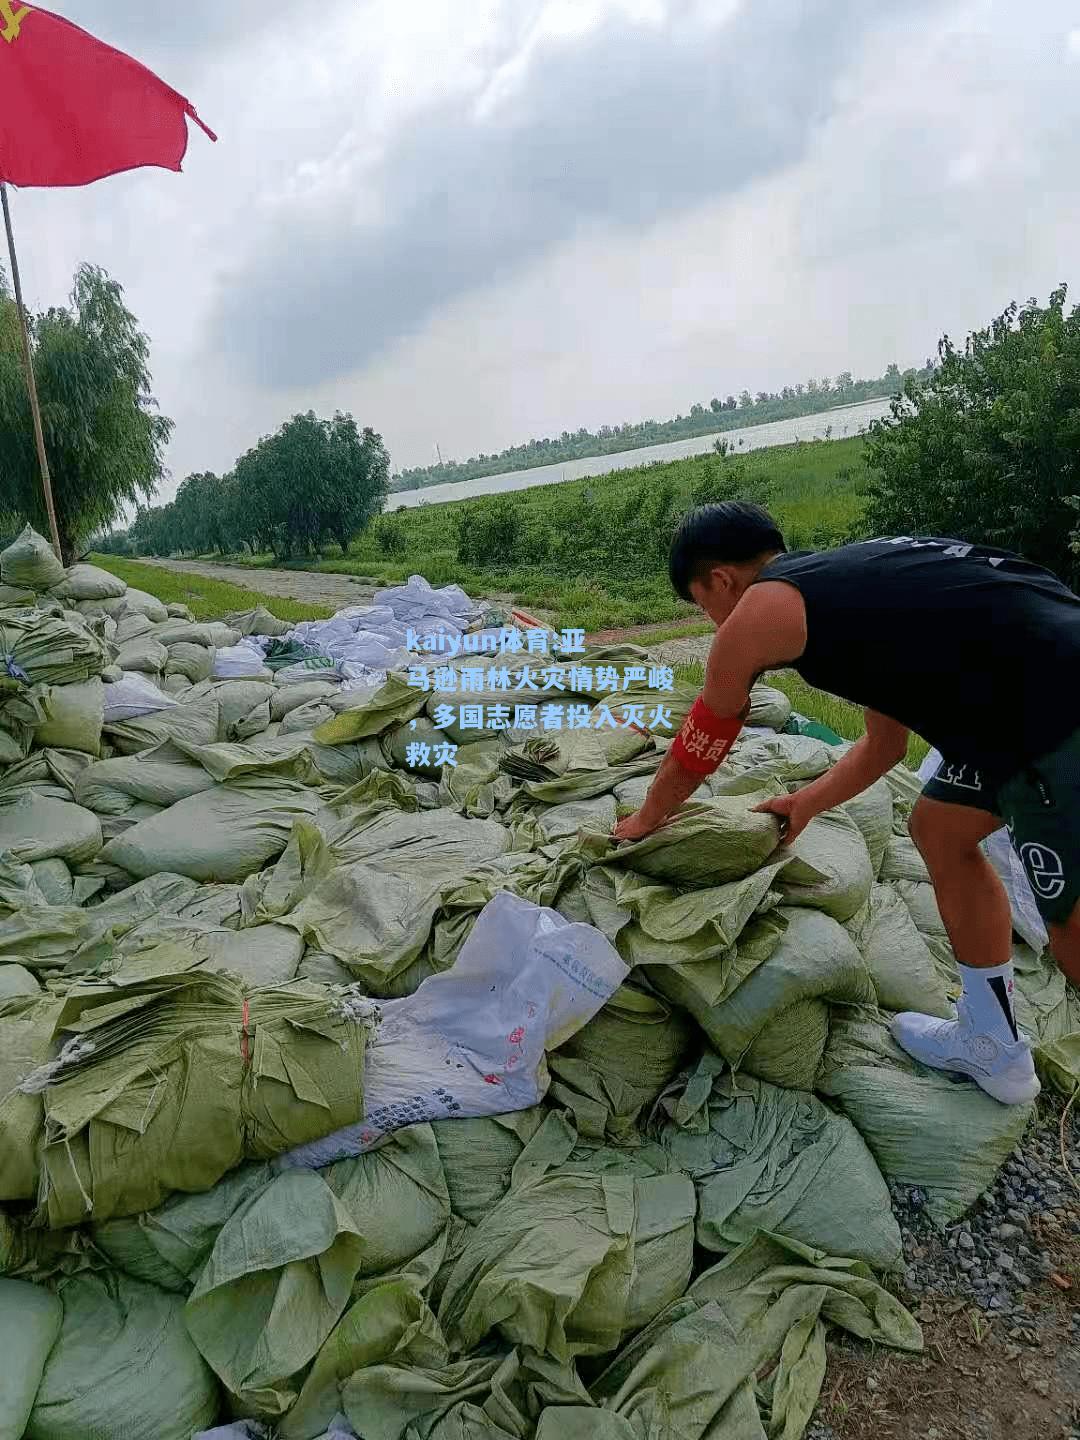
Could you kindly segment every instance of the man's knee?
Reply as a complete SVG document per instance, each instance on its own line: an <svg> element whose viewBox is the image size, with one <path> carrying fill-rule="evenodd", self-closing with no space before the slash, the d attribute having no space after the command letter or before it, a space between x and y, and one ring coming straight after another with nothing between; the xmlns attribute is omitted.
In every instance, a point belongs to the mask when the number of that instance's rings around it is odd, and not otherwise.
<svg viewBox="0 0 1080 1440"><path fill-rule="evenodd" d="M981 842L1002 825L1000 820L986 812L939 802L924 796L916 802L909 824L911 837L932 876L938 875L979 863L983 858L980 848Z"/></svg>

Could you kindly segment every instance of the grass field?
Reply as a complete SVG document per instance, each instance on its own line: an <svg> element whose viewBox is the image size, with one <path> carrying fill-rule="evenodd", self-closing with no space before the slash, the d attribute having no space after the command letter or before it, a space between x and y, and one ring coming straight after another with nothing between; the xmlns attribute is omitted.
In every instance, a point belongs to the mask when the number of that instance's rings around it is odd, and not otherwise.
<svg viewBox="0 0 1080 1440"><path fill-rule="evenodd" d="M863 503L858 491L864 441L853 439L767 448L723 459L707 455L492 497L398 510L380 518L343 554L335 547L320 558L283 565L271 555L228 556L228 562L253 568L290 568L367 576L384 583L396 583L419 571L434 585L457 582L472 593L499 591L515 594L523 605L552 613L560 624L579 625L590 631L650 623L694 626L696 612L673 595L666 573L667 538L675 516L693 504L731 490L767 505L779 523L790 549L832 544L858 529ZM477 535L490 536L490 543L472 543Z"/></svg>
<svg viewBox="0 0 1080 1440"><path fill-rule="evenodd" d="M187 605L199 620L219 619L228 613L253 608L262 604L281 620L294 621L328 618L332 612L329 608L267 595L233 584L151 566L110 556L93 555L92 562L123 580L129 585L156 596L166 604L179 603Z"/></svg>

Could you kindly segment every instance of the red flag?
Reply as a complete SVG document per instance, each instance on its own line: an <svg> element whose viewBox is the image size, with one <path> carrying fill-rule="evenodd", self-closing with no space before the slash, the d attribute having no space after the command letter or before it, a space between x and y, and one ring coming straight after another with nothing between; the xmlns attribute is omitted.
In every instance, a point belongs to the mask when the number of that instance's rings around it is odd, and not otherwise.
<svg viewBox="0 0 1080 1440"><path fill-rule="evenodd" d="M204 125L189 102L136 60L104 43L58 15L11 0L0 0L0 180L19 186L57 187L83 185L125 170L151 165L179 172L188 143L188 115L215 141L216 136Z"/></svg>

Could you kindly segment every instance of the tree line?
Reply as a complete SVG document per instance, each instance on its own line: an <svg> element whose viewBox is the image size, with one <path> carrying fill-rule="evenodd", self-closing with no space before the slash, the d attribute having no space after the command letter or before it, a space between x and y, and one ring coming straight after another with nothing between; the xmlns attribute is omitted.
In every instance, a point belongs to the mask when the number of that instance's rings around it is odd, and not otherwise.
<svg viewBox="0 0 1080 1440"><path fill-rule="evenodd" d="M208 471L187 476L169 504L140 509L126 534L106 538L104 549L159 556L181 553L271 553L280 560L316 555L330 542L347 551L350 543L381 510L388 491L389 457L381 436L368 426L361 431L352 415L339 412L329 421L309 412L297 415L238 459L232 471L222 477Z"/></svg>
<svg viewBox="0 0 1080 1440"><path fill-rule="evenodd" d="M583 428L573 433L565 431L558 437L534 439L493 454L482 453L463 462L447 461L397 472L389 484L392 492L464 480L697 437L747 425L792 418L819 412L830 407L898 396L908 377L926 378L936 363L929 358L922 369L902 372L894 362L880 378L855 380L849 371L784 387L777 392L743 390L738 396L713 397L708 404L694 403L688 413L667 421L648 420L601 426L595 433Z"/></svg>

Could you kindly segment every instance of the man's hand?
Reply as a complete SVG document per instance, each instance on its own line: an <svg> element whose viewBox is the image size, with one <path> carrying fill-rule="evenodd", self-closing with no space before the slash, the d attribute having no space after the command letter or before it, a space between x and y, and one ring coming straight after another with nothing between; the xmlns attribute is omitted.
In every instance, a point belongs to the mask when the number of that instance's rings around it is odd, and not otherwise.
<svg viewBox="0 0 1080 1440"><path fill-rule="evenodd" d="M816 816L821 811L811 802L807 801L805 791L772 798L754 808L755 813L769 813L779 820L782 826L780 843L785 846L790 845Z"/></svg>
<svg viewBox="0 0 1080 1440"><path fill-rule="evenodd" d="M628 842L636 841L645 837L661 827L666 822L662 820L650 820L641 809L617 822L612 831L612 838L617 841Z"/></svg>

